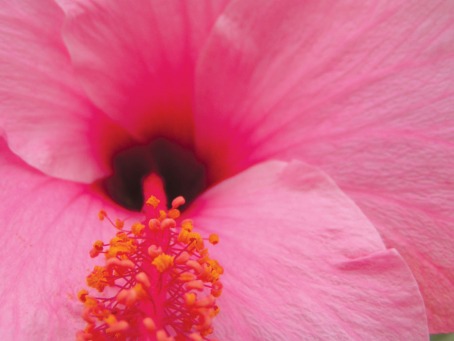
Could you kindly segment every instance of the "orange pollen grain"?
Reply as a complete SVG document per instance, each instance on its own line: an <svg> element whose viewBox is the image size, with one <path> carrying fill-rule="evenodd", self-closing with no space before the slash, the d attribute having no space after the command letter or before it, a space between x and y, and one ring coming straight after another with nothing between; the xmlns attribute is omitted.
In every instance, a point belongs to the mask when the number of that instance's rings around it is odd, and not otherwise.
<svg viewBox="0 0 454 341"><path fill-rule="evenodd" d="M134 235L139 236L141 234L145 227L146 226L141 223L137 222L132 225L131 230Z"/></svg>
<svg viewBox="0 0 454 341"><path fill-rule="evenodd" d="M209 340L208 336L213 333L213 320L220 311L216 303L217 298L221 295L223 287L220 278L224 270L218 262L210 257L208 249L204 245L204 240L215 246L219 241L219 237L213 233L207 238L195 232L193 220L179 221L180 215L179 207L185 204L184 197L177 197L172 202L172 208L168 211L156 210L142 222L135 222L129 228L124 226L124 220L116 219L114 223L103 210L98 214L100 220L108 219L115 228L120 229L108 244L99 240L94 243L89 253L93 259L103 253L103 265L96 265L86 279L90 290L82 289L76 295L84 307L82 317L86 324L86 328L76 334L77 340L144 339L163 341L186 340ZM145 203L157 209L160 200L152 195Z"/></svg>
<svg viewBox="0 0 454 341"><path fill-rule="evenodd" d="M152 263L160 273L161 273L173 266L174 261L174 257L164 253L159 255L152 261Z"/></svg>
<svg viewBox="0 0 454 341"><path fill-rule="evenodd" d="M98 216L99 220L103 221L106 217L107 215L105 211L104 210L100 210L98 214Z"/></svg>
<svg viewBox="0 0 454 341"><path fill-rule="evenodd" d="M87 295L88 297L88 291L84 289L83 289L79 291L77 295L78 299L82 302L85 302L86 300Z"/></svg>
<svg viewBox="0 0 454 341"><path fill-rule="evenodd" d="M158 206L160 202L160 200L154 196L150 196L146 202L146 204L151 206L156 209Z"/></svg>
<svg viewBox="0 0 454 341"><path fill-rule="evenodd" d="M180 211L177 209L170 209L168 213L168 216L173 219L176 219L180 217Z"/></svg>
<svg viewBox="0 0 454 341"><path fill-rule="evenodd" d="M213 233L214 234L210 234L209 238L209 242L213 245L217 245L215 244L219 243L219 237L218 235Z"/></svg>

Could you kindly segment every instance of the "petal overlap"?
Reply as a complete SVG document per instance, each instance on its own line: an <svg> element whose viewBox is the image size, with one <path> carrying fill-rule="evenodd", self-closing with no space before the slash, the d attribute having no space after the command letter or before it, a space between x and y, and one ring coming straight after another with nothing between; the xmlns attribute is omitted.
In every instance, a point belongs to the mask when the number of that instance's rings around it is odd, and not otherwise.
<svg viewBox="0 0 454 341"><path fill-rule="evenodd" d="M74 75L69 56L61 36L64 14L53 1L47 0L17 2L1 1L0 12L0 73L2 77L0 84L0 125L11 149L29 164L50 175L65 179L83 182L89 182L109 172L109 165L106 159L106 150L112 139L105 134L114 134L121 136L121 130L100 113L87 99Z"/></svg>
<svg viewBox="0 0 454 341"><path fill-rule="evenodd" d="M395 250L387 250L375 228L349 198L344 195L331 180L319 171L301 163L268 162L253 167L211 189L197 200L186 216L196 216L198 228L217 229L221 242L210 251L220 262L225 270L223 277L225 292L219 300L221 312L215 324L216 336L221 339L262 340L355 340L372 338L378 340L410 339L415 340L427 340L428 334L424 306L416 283L408 267Z"/></svg>
<svg viewBox="0 0 454 341"><path fill-rule="evenodd" d="M450 289L454 283L453 220L454 185L451 178L454 170L454 72L454 9L452 1L363 1L363 2L299 1L262 2L258 9L253 1L239 1L232 4L217 22L211 39L198 64L197 79L196 132L198 148L216 164L214 174L233 174L261 160L272 158L283 159L299 158L326 171L347 194L352 197L378 229L389 247L396 247L412 268L426 300L432 332L450 332L454 326L454 293Z"/></svg>

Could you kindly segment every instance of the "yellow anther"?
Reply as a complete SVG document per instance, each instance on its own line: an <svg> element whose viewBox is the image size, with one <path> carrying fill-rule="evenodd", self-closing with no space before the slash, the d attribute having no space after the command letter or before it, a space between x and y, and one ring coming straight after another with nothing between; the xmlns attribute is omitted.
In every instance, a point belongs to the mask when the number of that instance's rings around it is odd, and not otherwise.
<svg viewBox="0 0 454 341"><path fill-rule="evenodd" d="M192 220L188 219L187 219L183 221L181 225L182 225L182 229L188 231L186 232L191 232L193 229L193 224Z"/></svg>
<svg viewBox="0 0 454 341"><path fill-rule="evenodd" d="M160 202L161 201L154 196L151 196L147 199L146 204L151 206L155 209L157 208Z"/></svg>
<svg viewBox="0 0 454 341"><path fill-rule="evenodd" d="M184 298L186 305L191 306L193 306L195 304L197 297L195 293L189 292L191 293L186 293L184 296Z"/></svg>
<svg viewBox="0 0 454 341"><path fill-rule="evenodd" d="M166 211L162 210L160 210L159 213L159 219L160 221L164 220L167 216L167 215Z"/></svg>
<svg viewBox="0 0 454 341"><path fill-rule="evenodd" d="M187 230L183 229L182 229L179 234L178 239L179 242L190 245L189 250L197 249L199 251L203 249L204 245L203 240L200 234L195 232L188 232Z"/></svg>
<svg viewBox="0 0 454 341"><path fill-rule="evenodd" d="M223 286L221 282L220 281L216 281L218 282L213 283L211 291L211 294L215 297L219 297L222 293Z"/></svg>
<svg viewBox="0 0 454 341"><path fill-rule="evenodd" d="M93 258L97 257L100 253L100 251L98 249L92 248L89 253L90 257Z"/></svg>
<svg viewBox="0 0 454 341"><path fill-rule="evenodd" d="M103 221L106 218L107 214L104 210L100 210L98 214L98 216L99 220Z"/></svg>
<svg viewBox="0 0 454 341"><path fill-rule="evenodd" d="M94 308L98 306L98 301L94 298L87 296L84 303L85 307L90 308Z"/></svg>
<svg viewBox="0 0 454 341"><path fill-rule="evenodd" d="M203 272L201 276L201 279L205 281L214 283L214 282L218 280L221 274L223 274L224 270L219 264L216 260L208 259L203 264Z"/></svg>
<svg viewBox="0 0 454 341"><path fill-rule="evenodd" d="M214 234L210 234L209 238L209 242L213 245L215 245L219 243L219 237L218 235L213 233Z"/></svg>
<svg viewBox="0 0 454 341"><path fill-rule="evenodd" d="M172 206L168 211L160 210L162 202L152 195L146 203L156 209L145 208L146 221L131 223L129 228L124 228L124 221L118 219L114 221L102 210L99 215L100 219L106 219L120 231L107 243L98 240L93 245L90 255L95 256L105 253L104 266L96 266L87 278L87 285L105 294L90 296L88 290L81 290L77 295L78 299L83 302L82 318L87 322L85 329L77 334L80 340L86 341L90 339L126 339L149 337L157 341L169 341L182 340L203 341L213 332L212 320L219 312L216 302L222 291L222 285L219 279L224 270L217 261L211 259L208 250L203 245L209 241L213 245L219 243L219 235L211 234L208 238L197 233L191 220L179 221L181 213L179 208L186 203L183 197L179 197L172 201ZM171 308L162 315L158 314L161 304ZM143 308L151 305L155 306L154 310L144 314ZM165 301L161 302L161 293L166 295ZM170 336L167 330L176 335ZM154 320L155 315L160 320Z"/></svg>
<svg viewBox="0 0 454 341"><path fill-rule="evenodd" d="M163 253L155 257L155 258L152 262L152 263L160 273L161 273L173 266L174 260L174 256L171 256L164 253Z"/></svg>
<svg viewBox="0 0 454 341"><path fill-rule="evenodd" d="M176 218L180 217L180 211L177 209L170 209L168 212L168 217L172 218L173 219L178 219Z"/></svg>
<svg viewBox="0 0 454 341"><path fill-rule="evenodd" d="M189 242L190 231L189 233L186 229L182 229L179 234L178 237L178 241L182 243L186 244L190 243Z"/></svg>
<svg viewBox="0 0 454 341"><path fill-rule="evenodd" d="M219 274L223 274L224 272L224 268L220 265L218 261L213 259L209 259L211 260L208 262Z"/></svg>
<svg viewBox="0 0 454 341"><path fill-rule="evenodd" d="M121 230L124 226L124 221L121 220L117 218L115 221L115 224L114 225L116 228Z"/></svg>
<svg viewBox="0 0 454 341"><path fill-rule="evenodd" d="M178 280L184 282L188 282L196 279L196 277L193 273L189 272L184 272L178 276Z"/></svg>
<svg viewBox="0 0 454 341"><path fill-rule="evenodd" d="M104 320L109 326L111 326L119 322L117 321L116 317L112 314L108 315Z"/></svg>
<svg viewBox="0 0 454 341"><path fill-rule="evenodd" d="M103 250L103 246L104 246L103 242L100 240L98 240L94 242L93 247L93 248L98 250L101 251Z"/></svg>
<svg viewBox="0 0 454 341"><path fill-rule="evenodd" d="M146 226L138 222L136 222L131 226L131 230L134 235L139 236L141 235L143 230L144 230L145 227Z"/></svg>
<svg viewBox="0 0 454 341"><path fill-rule="evenodd" d="M202 238L199 234L200 237L194 240L193 243L194 247L199 251L202 251L200 250L204 249L204 243Z"/></svg>
<svg viewBox="0 0 454 341"><path fill-rule="evenodd" d="M84 289L83 289L78 292L77 296L79 300L80 301L84 303L84 301L85 303L87 298L88 292L88 291Z"/></svg>
<svg viewBox="0 0 454 341"><path fill-rule="evenodd" d="M128 237L126 233L120 232L110 241L110 247L106 255L107 258L115 257L118 255L127 254L136 252L137 248L137 247L134 240Z"/></svg>
<svg viewBox="0 0 454 341"><path fill-rule="evenodd" d="M195 232L187 232L186 230L182 229L178 237L178 241L190 245L189 250L197 249L199 251L203 249L204 245L203 240L200 234Z"/></svg>
<svg viewBox="0 0 454 341"><path fill-rule="evenodd" d="M110 282L108 278L109 274L109 273L105 267L99 266L95 266L92 272L87 278L87 282L88 286L89 286L96 289L100 292L102 292L103 291L105 287L110 285Z"/></svg>

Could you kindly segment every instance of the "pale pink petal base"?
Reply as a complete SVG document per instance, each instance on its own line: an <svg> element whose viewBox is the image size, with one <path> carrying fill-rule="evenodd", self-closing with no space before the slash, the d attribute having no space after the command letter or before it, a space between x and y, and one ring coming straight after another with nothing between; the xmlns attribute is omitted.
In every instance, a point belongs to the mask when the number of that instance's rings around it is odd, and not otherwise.
<svg viewBox="0 0 454 341"><path fill-rule="evenodd" d="M78 301L76 295L79 290L86 287L85 278L95 263L88 254L93 242L98 239L108 240L112 235L112 226L107 222L100 222L97 217L98 210L105 209L113 217L124 218L132 214L111 206L85 186L50 178L32 169L8 150L5 143L1 140L0 149L0 215L1 219L0 278L0 340L74 340L76 329L85 327L83 321L80 317L81 305Z"/></svg>
<svg viewBox="0 0 454 341"><path fill-rule="evenodd" d="M452 178L454 170L454 2L450 1L357 1L262 1L258 8L254 0L235 1L218 20L212 37L198 64L196 133L199 149L216 165L214 175L232 174L261 160L272 158L288 159L297 158L320 167L329 174L344 191L352 197L380 231L388 246L397 248L415 273L425 298L432 332L454 332L454 228L454 190Z"/></svg>
<svg viewBox="0 0 454 341"><path fill-rule="evenodd" d="M216 336L222 340L428 340L428 330L423 302L416 283L408 267L396 251L386 249L374 227L354 204L322 173L301 163L270 162L256 166L214 187L197 200L186 216L194 218L196 226L207 231L217 231L221 242L209 252L221 262L225 270L223 280L225 290L219 301L221 312L215 324Z"/></svg>

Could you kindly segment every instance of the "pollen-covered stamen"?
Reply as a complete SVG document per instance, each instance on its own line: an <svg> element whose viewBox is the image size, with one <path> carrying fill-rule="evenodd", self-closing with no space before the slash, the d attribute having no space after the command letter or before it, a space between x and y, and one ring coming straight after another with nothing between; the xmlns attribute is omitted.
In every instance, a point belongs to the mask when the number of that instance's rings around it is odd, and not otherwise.
<svg viewBox="0 0 454 341"><path fill-rule="evenodd" d="M221 295L222 285L219 279L224 270L216 260L211 259L203 241L207 240L213 245L219 243L219 237L213 234L206 238L195 232L192 220L177 221L180 216L179 206L186 204L183 197L177 197L168 211L158 210L159 199L151 196L146 203L154 208L154 215L146 217L145 221L133 223L128 231L121 220L112 221L104 210L99 213L99 218L109 220L113 226L119 230L108 244L97 240L90 251L90 257L96 257L103 253L105 260L104 265L96 266L87 277L87 285L97 291L91 294L86 290L81 290L78 294L78 298L84 305L82 316L87 323L85 330L77 334L78 340L135 339L147 338L151 340L172 341L177 339L192 340L208 340L207 336L213 332L212 320L220 312L215 299Z"/></svg>

